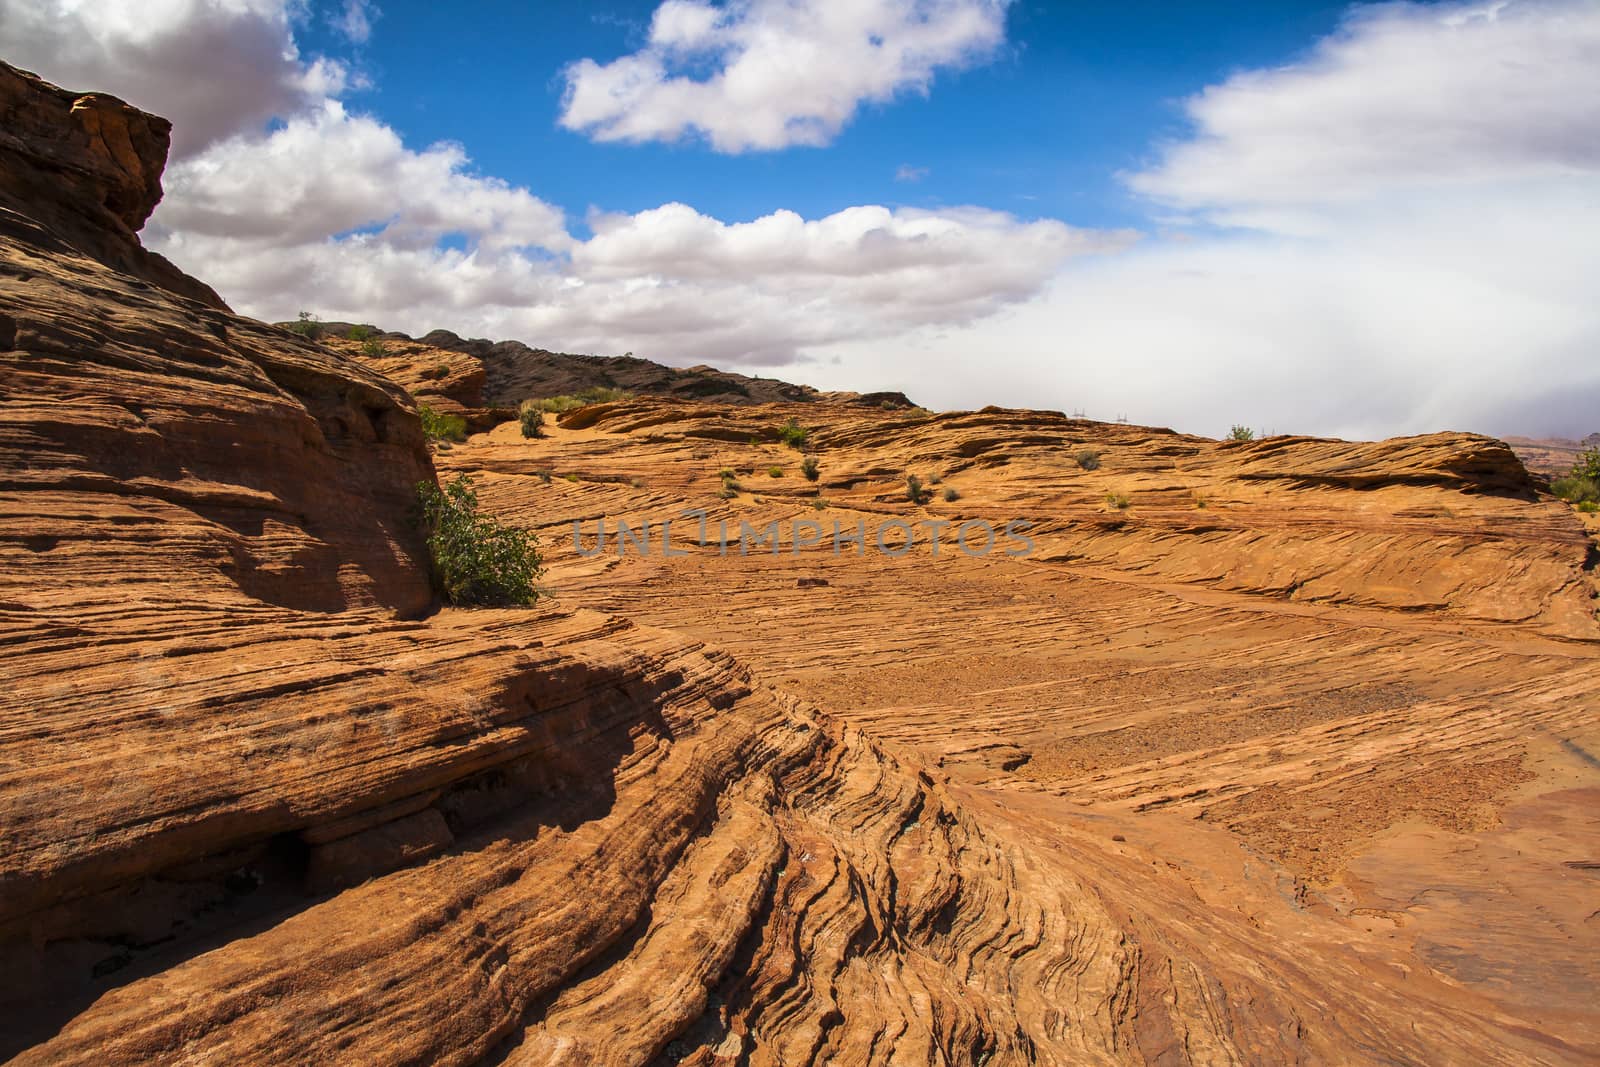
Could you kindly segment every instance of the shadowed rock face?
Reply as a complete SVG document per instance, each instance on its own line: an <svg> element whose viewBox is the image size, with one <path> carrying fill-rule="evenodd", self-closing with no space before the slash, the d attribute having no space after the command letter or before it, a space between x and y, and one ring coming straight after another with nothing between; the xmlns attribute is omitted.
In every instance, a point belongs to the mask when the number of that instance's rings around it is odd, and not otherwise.
<svg viewBox="0 0 1600 1067"><path fill-rule="evenodd" d="M473 409L486 408L500 412L484 425L510 418L521 401L577 394L589 388L621 389L627 392L733 405L779 402L806 403L829 401L890 410L914 407L913 402L900 392L828 392L771 378L758 378L701 365L687 368L672 367L630 355L614 357L560 353L531 347L521 342L463 339L448 330L435 330L415 340L402 333L383 333L384 356L368 356L357 343L340 340L353 323L324 323L326 343L369 364L416 394L444 398L443 409L459 412L478 422L485 418Z"/></svg>
<svg viewBox="0 0 1600 1067"><path fill-rule="evenodd" d="M408 512L414 481L432 476L409 397L363 365L147 278L132 237L109 224L101 252L86 228L111 181L31 207L9 170L0 220L0 682L0 1055L33 1064L234 1063L1581 1063L1600 1051L1593 1003L1597 660L1589 537L1570 511L1538 495L1501 444L1464 434L1365 444L1278 438L1241 446L1022 411L929 415L826 402L744 408L654 399L581 409L532 442L503 425L439 457L477 478L490 508L546 533L554 598L531 611L434 611ZM900 559L832 554L828 544L741 556L675 533L675 555L582 556L571 545L574 518L672 519L687 505L719 522L1031 519L1034 555L973 557L924 545ZM807 425L822 475L813 485L771 431L790 415ZM39 115L5 129L49 132L60 91L0 70L39 96ZM906 473L940 478L927 505L906 500ZM131 129L160 123L101 98ZM744 489L721 494L724 467Z"/></svg>

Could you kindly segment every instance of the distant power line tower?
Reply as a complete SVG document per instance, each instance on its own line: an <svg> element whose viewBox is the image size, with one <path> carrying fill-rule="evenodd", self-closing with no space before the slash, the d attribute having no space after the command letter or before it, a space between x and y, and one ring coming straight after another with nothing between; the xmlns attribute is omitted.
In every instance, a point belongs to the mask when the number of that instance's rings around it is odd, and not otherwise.
<svg viewBox="0 0 1600 1067"><path fill-rule="evenodd" d="M1126 413L1122 414L1119 414L1116 420L1119 424L1126 424L1130 421Z"/></svg>

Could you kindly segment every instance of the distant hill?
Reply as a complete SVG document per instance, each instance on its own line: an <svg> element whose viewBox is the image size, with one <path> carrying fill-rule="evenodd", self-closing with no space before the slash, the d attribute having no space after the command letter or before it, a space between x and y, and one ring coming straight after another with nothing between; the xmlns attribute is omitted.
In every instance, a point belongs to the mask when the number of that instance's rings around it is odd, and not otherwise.
<svg viewBox="0 0 1600 1067"><path fill-rule="evenodd" d="M1547 478L1559 477L1568 474L1579 454L1586 449L1600 446L1600 433L1592 433L1580 440L1561 438L1532 438L1516 436L1503 438L1529 471Z"/></svg>
<svg viewBox="0 0 1600 1067"><path fill-rule="evenodd" d="M465 339L448 330L434 330L418 338L365 325L385 347L384 355L370 355L342 339L357 323L322 322L323 340L367 363L418 395L432 392L451 397L466 408L511 409L526 399L576 394L591 388L615 388L635 393L731 404L834 401L886 408L911 408L917 406L901 392L824 392L807 385L725 371L703 365L679 369L631 355L616 357L559 353L510 340Z"/></svg>

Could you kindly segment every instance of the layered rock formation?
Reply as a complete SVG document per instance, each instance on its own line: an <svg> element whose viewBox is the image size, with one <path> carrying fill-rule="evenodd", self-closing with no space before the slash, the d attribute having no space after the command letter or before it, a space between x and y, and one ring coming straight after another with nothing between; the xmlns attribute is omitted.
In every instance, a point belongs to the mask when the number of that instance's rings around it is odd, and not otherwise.
<svg viewBox="0 0 1600 1067"><path fill-rule="evenodd" d="M5 317L0 444L0 1053L21 1063L1580 1063L1600 1054L1593 986L1597 697L1592 543L1569 511L1539 495L1499 443L1460 435L1363 445L1283 438L1242 447L1022 411L936 416L829 402L739 408L653 399L582 409L531 442L505 425L437 457L445 473L472 472L494 511L545 531L553 596L531 611L437 611L409 513L416 482L433 476L408 394L354 359L228 312L196 283L170 277L98 211L154 203L165 127L103 96L92 107L149 137L88 137L73 96L1 68L11 111L0 201L0 297ZM572 520L667 521L688 506L718 521L1034 520L1033 555L834 555L828 543L745 555L675 537L675 555L579 554ZM806 423L822 475L813 485L772 431L790 416ZM905 499L908 472L939 480L925 506Z"/></svg>
<svg viewBox="0 0 1600 1067"><path fill-rule="evenodd" d="M913 408L913 402L900 392L828 392L775 379L753 377L702 365L685 368L672 367L628 354L614 357L560 353L531 347L521 342L462 338L447 330L435 330L416 340L398 331L379 334L383 354L367 354L361 344L343 340L353 323L331 322L323 324L325 342L371 365L420 396L445 397L444 408L482 419L472 409L488 408L511 413L523 400L573 395L595 388L735 405L780 402L800 403L833 402L891 410Z"/></svg>

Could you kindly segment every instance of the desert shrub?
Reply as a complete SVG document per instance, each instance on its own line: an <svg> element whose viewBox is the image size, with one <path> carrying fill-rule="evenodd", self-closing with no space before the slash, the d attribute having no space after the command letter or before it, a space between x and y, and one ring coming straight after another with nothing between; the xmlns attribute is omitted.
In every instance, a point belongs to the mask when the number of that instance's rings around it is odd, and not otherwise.
<svg viewBox="0 0 1600 1067"><path fill-rule="evenodd" d="M593 404L613 402L630 399L635 395L631 392L614 387L594 386L583 389L575 394L564 394L546 398L538 402L543 410L558 415Z"/></svg>
<svg viewBox="0 0 1600 1067"><path fill-rule="evenodd" d="M1580 454L1571 471L1571 476L1583 478L1596 482L1600 482L1600 445L1585 450Z"/></svg>
<svg viewBox="0 0 1600 1067"><path fill-rule="evenodd" d="M577 483L579 480L578 476L574 473L569 473L562 476L564 480L570 483Z"/></svg>
<svg viewBox="0 0 1600 1067"><path fill-rule="evenodd" d="M961 499L960 493L954 487L947 487L943 492L943 499L947 502L955 502Z"/></svg>
<svg viewBox="0 0 1600 1067"><path fill-rule="evenodd" d="M929 479L929 484L934 485L939 485L942 481L942 473L934 472Z"/></svg>
<svg viewBox="0 0 1600 1067"><path fill-rule="evenodd" d="M1600 502L1593 500L1586 500L1576 504L1576 509L1581 512L1588 514L1594 514L1600 511Z"/></svg>
<svg viewBox="0 0 1600 1067"><path fill-rule="evenodd" d="M383 341L375 337L371 337L362 342L360 348L361 353L369 357L381 357L387 354L387 347Z"/></svg>
<svg viewBox="0 0 1600 1067"><path fill-rule="evenodd" d="M801 449L805 446L810 432L799 425L796 419L791 417L781 426L777 428L776 433L779 440L786 445L797 450Z"/></svg>
<svg viewBox="0 0 1600 1067"><path fill-rule="evenodd" d="M452 414L438 412L426 404L419 404L418 411L425 437L431 443L464 441L466 437L467 423L463 417Z"/></svg>
<svg viewBox="0 0 1600 1067"><path fill-rule="evenodd" d="M1577 504L1600 501L1600 480L1577 474L1575 466L1575 473L1556 480L1551 485L1552 492L1560 498L1570 503Z"/></svg>
<svg viewBox="0 0 1600 1067"><path fill-rule="evenodd" d="M1085 449L1078 452L1075 458L1078 465L1082 470L1091 471L1098 469L1100 465L1100 453L1093 449Z"/></svg>
<svg viewBox="0 0 1600 1067"><path fill-rule="evenodd" d="M426 380L441 380L449 376L450 372L450 367L444 363L439 363L433 367L420 372L420 376Z"/></svg>
<svg viewBox="0 0 1600 1067"><path fill-rule="evenodd" d="M364 342L374 338L376 335L376 331L370 327L362 325L355 325L348 328L345 334L346 338L353 341Z"/></svg>
<svg viewBox="0 0 1600 1067"><path fill-rule="evenodd" d="M815 457L807 455L803 458L800 468L803 475L808 481L817 481L819 477L819 468Z"/></svg>
<svg viewBox="0 0 1600 1067"><path fill-rule="evenodd" d="M1227 439L1233 441L1251 441L1255 439L1255 432L1250 428L1243 425L1235 424L1230 429Z"/></svg>
<svg viewBox="0 0 1600 1067"><path fill-rule="evenodd" d="M600 386L592 386L579 391L576 396L584 405L614 402L630 399L635 395L630 392L619 388Z"/></svg>
<svg viewBox="0 0 1600 1067"><path fill-rule="evenodd" d="M907 497L912 503L920 505L926 502L928 495L919 477L913 474L906 477L906 487Z"/></svg>
<svg viewBox="0 0 1600 1067"><path fill-rule="evenodd" d="M463 474L442 486L426 481L418 483L419 521L426 536L436 588L448 602L459 605L493 606L532 605L538 597L535 583L544 570L536 536L532 532L506 525L494 517L480 513L470 477Z"/></svg>
<svg viewBox="0 0 1600 1067"><path fill-rule="evenodd" d="M1131 504L1131 500L1129 496L1125 494L1114 492L1108 492L1105 497L1105 502L1113 508L1120 510L1128 508Z"/></svg>
<svg viewBox="0 0 1600 1067"><path fill-rule="evenodd" d="M548 470L541 470L537 472L537 476L542 484L549 484L552 480L552 473Z"/></svg>
<svg viewBox="0 0 1600 1067"><path fill-rule="evenodd" d="M299 312L297 320L286 327L289 331L312 340L319 338L323 332L323 324L315 318L311 312L303 310Z"/></svg>
<svg viewBox="0 0 1600 1067"><path fill-rule="evenodd" d="M785 475L783 469L779 466L774 465L767 470L771 478L781 478Z"/></svg>
<svg viewBox="0 0 1600 1067"><path fill-rule="evenodd" d="M537 402L530 400L526 400L519 407L519 421L521 433L524 438L538 438L543 436L543 428L544 412Z"/></svg>
<svg viewBox="0 0 1600 1067"><path fill-rule="evenodd" d="M1194 507L1198 509L1207 509L1209 505L1208 499L1203 495L1199 493L1195 493L1192 498Z"/></svg>
<svg viewBox="0 0 1600 1067"><path fill-rule="evenodd" d="M829 502L820 496L812 499L812 507L816 510L826 510L829 506Z"/></svg>

